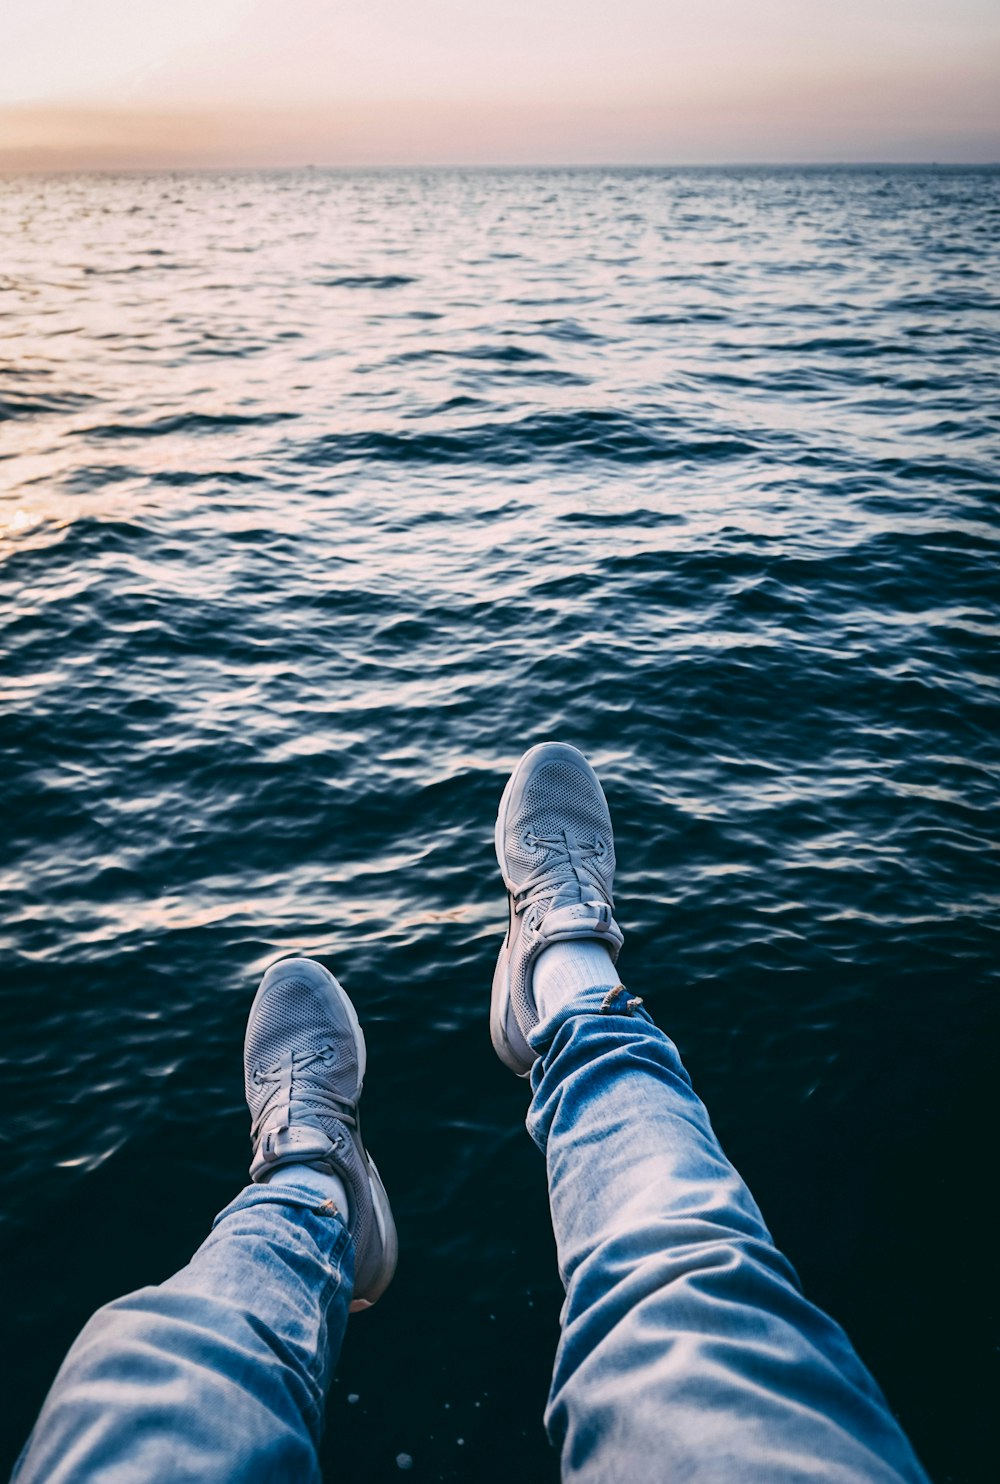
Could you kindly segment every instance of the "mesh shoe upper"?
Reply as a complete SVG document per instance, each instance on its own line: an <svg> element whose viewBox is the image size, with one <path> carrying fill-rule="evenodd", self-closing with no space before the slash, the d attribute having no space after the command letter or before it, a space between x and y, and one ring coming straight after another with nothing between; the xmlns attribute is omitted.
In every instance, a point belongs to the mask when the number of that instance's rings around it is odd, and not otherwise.
<svg viewBox="0 0 1000 1484"><path fill-rule="evenodd" d="M567 744L547 743L528 751L513 772L501 803L496 832L497 855L510 894L511 920L494 979L494 1009L491 1020L499 1054L518 1071L526 1071L534 1059L525 1042L538 1019L531 986L532 967L539 952L551 942L590 937L604 942L615 960L624 937L613 918L613 885L616 861L610 813L598 780L583 755Z"/></svg>

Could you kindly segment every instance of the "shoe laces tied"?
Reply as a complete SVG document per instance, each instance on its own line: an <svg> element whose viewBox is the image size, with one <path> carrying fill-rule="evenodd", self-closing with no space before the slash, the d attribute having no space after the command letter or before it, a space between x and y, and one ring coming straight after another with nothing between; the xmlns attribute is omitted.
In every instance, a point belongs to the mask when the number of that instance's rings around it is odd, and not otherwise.
<svg viewBox="0 0 1000 1484"><path fill-rule="evenodd" d="M591 899L587 894L596 888L602 900L607 901L607 889L591 862L604 860L608 848L599 838L591 842L582 841L565 830L556 838L539 837L529 832L524 841L530 847L543 847L549 853L544 861L531 872L514 894L514 911L519 914L550 897L545 912L560 898L569 902L584 902Z"/></svg>
<svg viewBox="0 0 1000 1484"><path fill-rule="evenodd" d="M271 1067L253 1067L252 1082L258 1088L271 1087L279 1096L269 1095L253 1123L251 1138L255 1140L265 1123L271 1126L271 1132L278 1132L291 1126L293 1107L309 1122L316 1122L321 1116L332 1117L351 1128L357 1128L357 1100L340 1097L308 1073L314 1069L335 1065L339 1054L333 1046L326 1045L312 1051L286 1052Z"/></svg>

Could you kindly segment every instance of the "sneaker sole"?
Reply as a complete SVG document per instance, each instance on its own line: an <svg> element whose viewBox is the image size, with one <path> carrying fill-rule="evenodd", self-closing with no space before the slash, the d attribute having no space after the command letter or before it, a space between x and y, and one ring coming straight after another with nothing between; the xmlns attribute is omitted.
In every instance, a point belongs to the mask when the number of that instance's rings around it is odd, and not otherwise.
<svg viewBox="0 0 1000 1484"><path fill-rule="evenodd" d="M378 1276L366 1295L352 1299L348 1312L355 1313L371 1308L387 1289L394 1275L398 1258L398 1235L387 1194L376 1166L366 1149L365 1155L376 1223L382 1244L383 1260Z"/></svg>
<svg viewBox="0 0 1000 1484"><path fill-rule="evenodd" d="M367 1066L367 1048L363 1032L354 1006L348 994L332 974L314 960L293 958L279 961L267 970L255 996L250 1013L251 1018L263 994L278 973L286 974L293 965L296 977L303 979L339 1004L345 1013L353 1035L358 1065L358 1077L354 1097L360 1097ZM398 1236L388 1197L375 1164L363 1142L362 1149L367 1169L375 1219L382 1247L383 1258L378 1276L366 1295L353 1299L348 1312L359 1312L372 1306L388 1287L394 1274L398 1258Z"/></svg>

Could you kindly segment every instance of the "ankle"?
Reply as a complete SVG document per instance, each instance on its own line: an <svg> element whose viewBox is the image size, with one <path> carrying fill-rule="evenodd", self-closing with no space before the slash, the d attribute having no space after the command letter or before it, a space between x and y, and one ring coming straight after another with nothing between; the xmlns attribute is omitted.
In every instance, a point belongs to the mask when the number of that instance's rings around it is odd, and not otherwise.
<svg viewBox="0 0 1000 1484"><path fill-rule="evenodd" d="M338 1175L312 1165L292 1163L282 1166L270 1173L266 1174L261 1182L278 1189L283 1184L293 1185L315 1191L319 1200L332 1202L347 1225L349 1218L349 1204L347 1191L344 1183Z"/></svg>
<svg viewBox="0 0 1000 1484"><path fill-rule="evenodd" d="M541 951L533 966L532 983L536 1007L540 1019L547 1019L583 991L594 988L609 988L617 984L618 976L608 948L601 941L586 939L550 944Z"/></svg>

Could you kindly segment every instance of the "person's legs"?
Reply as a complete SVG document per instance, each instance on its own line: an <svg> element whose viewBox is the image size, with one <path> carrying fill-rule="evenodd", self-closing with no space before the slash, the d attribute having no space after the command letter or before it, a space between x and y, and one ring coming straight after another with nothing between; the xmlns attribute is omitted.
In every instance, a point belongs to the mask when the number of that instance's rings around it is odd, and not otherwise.
<svg viewBox="0 0 1000 1484"><path fill-rule="evenodd" d="M187 1266L164 1283L117 1300L98 1311L73 1345L51 1390L14 1475L18 1484L150 1484L228 1484L244 1480L319 1480L317 1455L326 1392L350 1310L374 1303L391 1281L396 1261L396 1234L385 1191L361 1140L358 1109L365 1069L365 1043L352 1004L332 975L309 960L285 960L267 972L251 1008L245 1047L245 1085L253 1123L253 1183L217 1218L211 1234Z"/></svg>
<svg viewBox="0 0 1000 1484"><path fill-rule="evenodd" d="M840 1327L804 1298L791 1265L777 1250L749 1191L724 1155L672 1043L620 989L602 1011L615 979L608 987L585 991L537 1027L530 1040L541 1055L533 1070L529 1131L546 1156L553 1222L566 1301L546 1422L569 1477L583 1481L690 1479L746 1484L812 1479L828 1481L921 1481L925 1476L875 1384Z"/></svg>
<svg viewBox="0 0 1000 1484"><path fill-rule="evenodd" d="M317 1458L325 1395L345 1330L353 1282L353 1248L346 1225L320 1191L301 1184L249 1186L217 1219L211 1234L187 1266L165 1282L114 1301L94 1314L68 1353L44 1405L14 1478L20 1484L66 1484L100 1479L101 1484L148 1484L152 1481L314 1481L320 1479Z"/></svg>
<svg viewBox="0 0 1000 1484"><path fill-rule="evenodd" d="M691 1479L703 1484L784 1484L813 1478L845 1484L922 1481L926 1478L879 1391L839 1326L804 1299L791 1264L777 1251L749 1191L723 1154L673 1045L618 982L614 964L623 936L611 916L615 859L610 817L596 776L575 749L549 743L525 755L505 790L497 826L497 852L510 898L511 920L494 981L491 1031L500 1058L533 1083L528 1129L546 1155L553 1223L566 1295L562 1330L546 1421L567 1478L592 1484L648 1484Z"/></svg>

